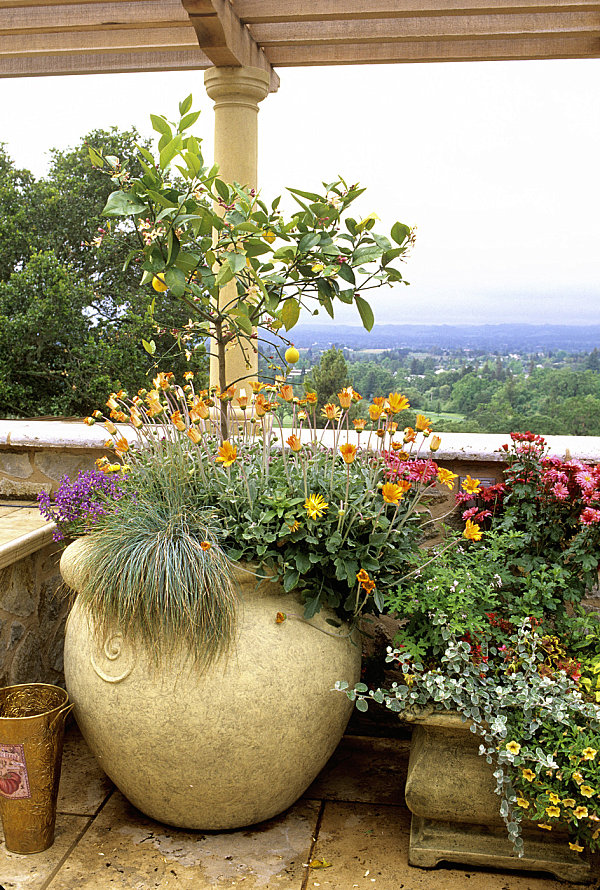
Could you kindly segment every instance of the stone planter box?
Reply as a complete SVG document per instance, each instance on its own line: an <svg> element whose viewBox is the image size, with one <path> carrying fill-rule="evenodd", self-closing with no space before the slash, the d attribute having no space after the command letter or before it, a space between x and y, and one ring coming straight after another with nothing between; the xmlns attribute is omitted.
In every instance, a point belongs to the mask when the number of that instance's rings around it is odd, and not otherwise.
<svg viewBox="0 0 600 890"><path fill-rule="evenodd" d="M548 872L563 880L585 883L592 878L590 864L569 849L566 836L537 829L533 823L523 822L524 856L519 859L514 850L499 812L500 799L496 793L491 767L478 752L480 740L456 712L429 712L416 716L403 714L402 719L414 725L405 794L406 802L412 814L409 853L409 864L429 869L443 861L494 868Z"/></svg>

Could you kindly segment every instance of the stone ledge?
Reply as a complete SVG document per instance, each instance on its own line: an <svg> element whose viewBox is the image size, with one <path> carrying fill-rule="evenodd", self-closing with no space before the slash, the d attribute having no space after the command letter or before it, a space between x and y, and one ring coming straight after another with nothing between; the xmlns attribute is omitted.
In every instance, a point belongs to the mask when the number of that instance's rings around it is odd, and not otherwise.
<svg viewBox="0 0 600 890"><path fill-rule="evenodd" d="M103 449L104 444L109 437L105 429L100 425L90 427L82 422L0 420L0 451L31 449ZM463 433L441 433L442 444L435 456L436 460L447 461L454 460L496 462L503 462L504 456L500 449L502 445L510 441L509 434ZM567 454L574 458L600 462L600 437L566 436L548 436L547 440L552 454L564 458ZM119 433L133 442L138 434L130 426L118 424ZM351 432L350 439L356 441ZM330 438L326 434L325 442Z"/></svg>
<svg viewBox="0 0 600 890"><path fill-rule="evenodd" d="M0 545L0 569L4 568L34 553L52 542L55 527L54 523L48 523L47 525L22 534L17 536L11 541Z"/></svg>

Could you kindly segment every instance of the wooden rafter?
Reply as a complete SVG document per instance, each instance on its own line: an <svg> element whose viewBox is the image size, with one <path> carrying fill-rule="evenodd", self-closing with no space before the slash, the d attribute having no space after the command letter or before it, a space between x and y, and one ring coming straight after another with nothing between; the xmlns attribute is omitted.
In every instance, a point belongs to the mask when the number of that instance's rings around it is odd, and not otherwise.
<svg viewBox="0 0 600 890"><path fill-rule="evenodd" d="M271 90L276 91L279 85L279 80L266 56L255 40L246 26L240 22L229 0L182 0L183 5L195 30L199 46L216 66L241 66L258 67L268 71L271 76Z"/></svg>

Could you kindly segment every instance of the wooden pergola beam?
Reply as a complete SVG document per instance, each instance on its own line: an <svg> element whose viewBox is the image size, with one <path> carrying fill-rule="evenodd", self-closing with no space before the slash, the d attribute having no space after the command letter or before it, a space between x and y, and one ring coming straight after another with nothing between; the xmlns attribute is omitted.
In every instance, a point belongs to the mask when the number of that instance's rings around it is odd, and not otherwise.
<svg viewBox="0 0 600 890"><path fill-rule="evenodd" d="M189 25L189 19L179 0L146 0L142 3L138 0L111 0L104 2L75 3L63 0L60 4L46 3L33 10L33 3L9 7L0 1L0 33L13 34L21 32L45 34L61 30L110 30L114 28L125 28L164 27L179 23Z"/></svg>
<svg viewBox="0 0 600 890"><path fill-rule="evenodd" d="M123 52L50 55L17 56L6 58L0 58L0 72L3 77L55 76L82 74L123 73L144 71L191 70L200 70L211 67L211 62L198 46L193 49L180 51Z"/></svg>
<svg viewBox="0 0 600 890"><path fill-rule="evenodd" d="M399 63L521 60L583 58L596 58L600 56L600 37L549 34L545 36L478 39L449 39L433 41L398 41L394 42L310 46L310 53L305 46L276 46L270 50L269 55L274 65L282 67L354 64L384 64Z"/></svg>
<svg viewBox="0 0 600 890"><path fill-rule="evenodd" d="M249 25L271 23L367 21L371 19L385 19L418 16L437 16L478 14L483 15L501 12L515 13L546 12L576 12L600 9L599 0L298 0L294 2L282 2L278 0L234 0L234 7L240 20Z"/></svg>
<svg viewBox="0 0 600 890"><path fill-rule="evenodd" d="M195 31L198 44L216 67L256 67L267 71L270 76L270 88L272 93L278 89L279 79L262 49L255 41L247 27L239 20L229 0L181 0Z"/></svg>
<svg viewBox="0 0 600 890"><path fill-rule="evenodd" d="M281 23L256 25L251 28L255 38L269 54L272 47L319 46L330 44L353 44L416 40L465 40L481 38L517 38L541 35L600 35L600 11L573 13L534 13L522 14L416 17L328 22L325 26L320 22L295 23L292 29L289 24Z"/></svg>

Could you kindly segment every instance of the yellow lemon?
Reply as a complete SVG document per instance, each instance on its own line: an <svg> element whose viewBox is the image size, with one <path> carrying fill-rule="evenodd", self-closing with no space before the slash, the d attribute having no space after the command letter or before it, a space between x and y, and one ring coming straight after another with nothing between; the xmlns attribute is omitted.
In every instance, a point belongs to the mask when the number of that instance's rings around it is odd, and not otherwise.
<svg viewBox="0 0 600 890"><path fill-rule="evenodd" d="M294 364L298 361L300 356L298 350L294 346L290 346L286 351L284 355L285 360L287 364Z"/></svg>
<svg viewBox="0 0 600 890"><path fill-rule="evenodd" d="M154 276L152 280L152 286L154 290L160 293L165 292L168 288L164 280L156 276Z"/></svg>

